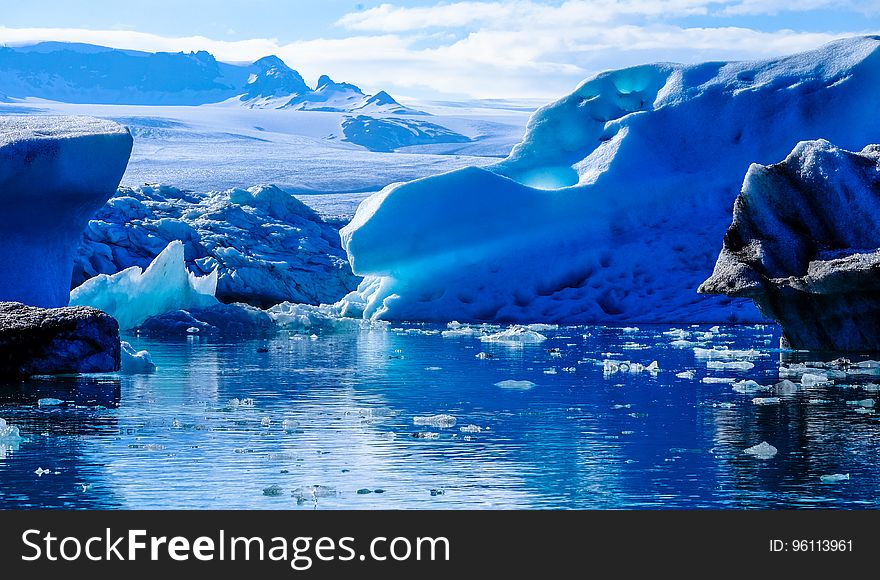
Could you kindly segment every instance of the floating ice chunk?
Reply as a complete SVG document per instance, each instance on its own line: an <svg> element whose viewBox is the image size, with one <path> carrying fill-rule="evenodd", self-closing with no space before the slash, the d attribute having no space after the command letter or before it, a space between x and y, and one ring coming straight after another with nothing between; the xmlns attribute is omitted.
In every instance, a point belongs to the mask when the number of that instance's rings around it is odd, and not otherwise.
<svg viewBox="0 0 880 580"><path fill-rule="evenodd" d="M132 345L125 341L121 341L121 365L120 372L127 375L142 374L149 374L156 372L156 367L149 352L145 350L136 351Z"/></svg>
<svg viewBox="0 0 880 580"><path fill-rule="evenodd" d="M13 425L9 425L3 418L0 418L0 459L4 459L9 451L17 450L19 444L23 438L21 437L19 428Z"/></svg>
<svg viewBox="0 0 880 580"><path fill-rule="evenodd" d="M554 330L558 329L558 324L553 324L535 323L533 324L524 325L526 329L537 332L542 332Z"/></svg>
<svg viewBox="0 0 880 580"><path fill-rule="evenodd" d="M732 384L732 387L735 392L746 394L754 393L760 391L766 391L770 390L770 387L761 385L753 380L742 380Z"/></svg>
<svg viewBox="0 0 880 580"><path fill-rule="evenodd" d="M38 477L42 477L43 475L51 473L51 471L47 469L43 469L42 467L38 467L34 472Z"/></svg>
<svg viewBox="0 0 880 580"><path fill-rule="evenodd" d="M438 439L440 434L435 432L418 432L411 435L412 438L421 439L428 439L432 440L434 439Z"/></svg>
<svg viewBox="0 0 880 580"><path fill-rule="evenodd" d="M858 406L853 409L854 412L862 414L869 414L873 413L873 409L859 406Z"/></svg>
<svg viewBox="0 0 880 580"><path fill-rule="evenodd" d="M525 380L506 380L495 383L495 386L505 389L512 390L528 390L537 385L531 381Z"/></svg>
<svg viewBox="0 0 880 580"><path fill-rule="evenodd" d="M483 428L477 425L471 424L460 427L460 432L467 433L479 433L483 431Z"/></svg>
<svg viewBox="0 0 880 580"><path fill-rule="evenodd" d="M825 384L829 382L827 374L823 373L817 373L806 373L801 376L801 383L804 387Z"/></svg>
<svg viewBox="0 0 880 580"><path fill-rule="evenodd" d="M480 352L475 355L475 358L482 360L486 360L494 357L490 354L485 352Z"/></svg>
<svg viewBox="0 0 880 580"><path fill-rule="evenodd" d="M162 251L144 271L136 265L112 275L101 274L88 280L73 290L70 295L70 305L83 305L95 307L106 312L116 318L122 330L134 328L149 318L175 310L184 310L188 308L205 308L218 302L215 296L218 278L216 269L206 276L197 276L187 270L184 259L184 244L175 239Z"/></svg>
<svg viewBox="0 0 880 580"><path fill-rule="evenodd" d="M775 456L779 450L765 441L761 443L743 450L743 453L748 454L760 459L769 459Z"/></svg>
<svg viewBox="0 0 880 580"><path fill-rule="evenodd" d="M434 366L428 366L430 367L425 367L425 369L423 370L434 372L442 370L442 367Z"/></svg>
<svg viewBox="0 0 880 580"><path fill-rule="evenodd" d="M551 368L544 369L543 373L545 374L552 375L558 374L558 372L556 368L555 367L551 367Z"/></svg>
<svg viewBox="0 0 880 580"><path fill-rule="evenodd" d="M456 419L454 416L447 414L437 414L439 415L427 416L419 416L413 417L413 424L420 426L431 426L439 428L444 428L453 427L456 423Z"/></svg>
<svg viewBox="0 0 880 580"><path fill-rule="evenodd" d="M784 379L778 383L773 386L773 390L779 395L788 395L793 394L799 391L800 389L799 385L787 379Z"/></svg>
<svg viewBox="0 0 880 580"><path fill-rule="evenodd" d="M781 400L779 397L757 397L752 399L752 403L759 405L770 405L779 404Z"/></svg>
<svg viewBox="0 0 880 580"><path fill-rule="evenodd" d="M858 400L846 401L847 405L862 407L871 408L875 406L875 400L873 399L867 398L862 400Z"/></svg>
<svg viewBox="0 0 880 580"><path fill-rule="evenodd" d="M47 406L57 406L63 404L63 401L55 398L42 398L37 401L38 406L42 407Z"/></svg>
<svg viewBox="0 0 880 580"><path fill-rule="evenodd" d="M723 402L721 403L713 403L712 407L716 407L726 409L732 409L736 407L736 403L727 402Z"/></svg>
<svg viewBox="0 0 880 580"><path fill-rule="evenodd" d="M730 384L736 382L736 379L731 377L703 377L701 380L702 383L709 384Z"/></svg>
<svg viewBox="0 0 880 580"><path fill-rule="evenodd" d="M729 362L714 360L711 359L705 362L707 369L720 370L741 370L745 371L754 368L755 365L751 362L747 361L729 361Z"/></svg>
<svg viewBox="0 0 880 580"><path fill-rule="evenodd" d="M647 372L655 376L660 370L659 366L657 361L653 361L647 366L641 363L629 361L622 361L605 359L603 362L603 374L608 375L618 373L635 373Z"/></svg>
<svg viewBox="0 0 880 580"><path fill-rule="evenodd" d="M836 483L850 479L849 473L843 474L836 474L821 475L819 479L822 483L827 484Z"/></svg>
<svg viewBox="0 0 880 580"><path fill-rule="evenodd" d="M810 404L825 404L830 403L830 400L816 398L812 398L807 401Z"/></svg>
<svg viewBox="0 0 880 580"><path fill-rule="evenodd" d="M478 337L483 342L490 342L508 345L538 344L547 340L546 336L522 326L517 325L505 330L497 333Z"/></svg>
<svg viewBox="0 0 880 580"><path fill-rule="evenodd" d="M735 350L722 346L712 348L704 348L694 347L694 353L697 358L704 358L720 360L751 359L769 357L769 354L752 349L744 350Z"/></svg>

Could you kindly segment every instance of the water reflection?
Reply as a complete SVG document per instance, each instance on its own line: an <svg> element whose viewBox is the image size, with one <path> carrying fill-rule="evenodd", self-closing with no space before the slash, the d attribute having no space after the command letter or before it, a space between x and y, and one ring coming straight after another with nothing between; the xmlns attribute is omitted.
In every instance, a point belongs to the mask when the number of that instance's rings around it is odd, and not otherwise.
<svg viewBox="0 0 880 580"><path fill-rule="evenodd" d="M875 397L868 375L816 383L791 375L793 366L805 361L799 353L780 353L774 327L574 327L545 330L546 342L516 346L483 342L473 335L442 336L438 327L412 325L398 328L353 330L316 336L285 334L271 339L213 342L198 338L159 341L133 338L137 348L150 350L160 369L155 375L74 380L75 388L56 379L0 387L0 416L19 427L27 439L0 459L0 504L4 507L251 508L444 508L473 507L608 508L879 507L878 423L871 407L847 404ZM764 441L778 449L774 457L761 460L742 451ZM454 426L415 424L414 419L443 413L457 418ZM506 380L534 382L533 388L514 390L495 386ZM822 474L851 474L833 485L821 482ZM67 402L50 408L36 404L47 397ZM781 373L793 382L778 387ZM51 469L51 474L35 475L37 468Z"/></svg>

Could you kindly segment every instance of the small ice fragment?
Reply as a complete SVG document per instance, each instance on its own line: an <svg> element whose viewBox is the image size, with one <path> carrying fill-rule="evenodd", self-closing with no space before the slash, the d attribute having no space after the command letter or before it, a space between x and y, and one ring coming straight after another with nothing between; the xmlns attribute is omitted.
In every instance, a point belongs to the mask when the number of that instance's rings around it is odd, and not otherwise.
<svg viewBox="0 0 880 580"><path fill-rule="evenodd" d="M189 334L196 334L200 332L200 329L197 327L188 327L185 332Z"/></svg>
<svg viewBox="0 0 880 580"><path fill-rule="evenodd" d="M493 355L490 354L485 352L480 352L475 355L475 358L482 360L493 358Z"/></svg>
<svg viewBox="0 0 880 580"><path fill-rule="evenodd" d="M630 333L639 332L640 329L637 327L624 327L620 329L621 332L626 333Z"/></svg>
<svg viewBox="0 0 880 580"><path fill-rule="evenodd" d="M425 370L428 371L438 371L442 370L442 367L434 366L428 366L430 367L425 367Z"/></svg>
<svg viewBox="0 0 880 580"><path fill-rule="evenodd" d="M765 391L770 389L771 387L763 386L752 380L744 380L736 382L732 386L733 390L739 393L746 394L753 393L759 391Z"/></svg>
<svg viewBox="0 0 880 580"><path fill-rule="evenodd" d="M564 372L571 373L575 373L577 369L575 368L577 367L563 367L562 370Z"/></svg>
<svg viewBox="0 0 880 580"><path fill-rule="evenodd" d="M149 352L145 350L138 351L129 343L125 341L121 341L120 355L121 361L120 372L127 375L144 374L150 374L156 372L156 366Z"/></svg>
<svg viewBox="0 0 880 580"><path fill-rule="evenodd" d="M726 409L731 409L736 407L735 403L727 402L720 402L722 403L713 404L713 407L716 407Z"/></svg>
<svg viewBox="0 0 880 580"><path fill-rule="evenodd" d="M38 406L55 406L60 405L64 402L58 399L52 398L42 398L37 401Z"/></svg>
<svg viewBox="0 0 880 580"><path fill-rule="evenodd" d="M264 496L275 497L281 496L284 490L280 486L276 485L272 485L263 489L262 492Z"/></svg>
<svg viewBox="0 0 880 580"><path fill-rule="evenodd" d="M827 374L823 373L806 373L801 376L801 384L804 386L813 386L823 384L828 382Z"/></svg>
<svg viewBox="0 0 880 580"><path fill-rule="evenodd" d="M246 398L241 400L241 406L248 406L253 407L255 403L255 402L253 398Z"/></svg>
<svg viewBox="0 0 880 580"><path fill-rule="evenodd" d="M47 469L44 469L40 467L38 467L38 469L34 472L38 477L42 477L42 475L51 473L51 471Z"/></svg>
<svg viewBox="0 0 880 580"><path fill-rule="evenodd" d="M460 432L467 433L477 433L482 432L483 428L477 425L471 424L460 427Z"/></svg>
<svg viewBox="0 0 880 580"><path fill-rule="evenodd" d="M863 407L856 407L855 409L854 407L854 412L860 413L863 414L868 414L873 413L872 409Z"/></svg>
<svg viewBox="0 0 880 580"><path fill-rule="evenodd" d="M411 434L412 438L421 439L439 439L439 433L431 432L418 432Z"/></svg>
<svg viewBox="0 0 880 580"><path fill-rule="evenodd" d="M720 361L711 359L706 361L706 366L708 369L719 370L749 370L755 367L754 363L747 361Z"/></svg>
<svg viewBox="0 0 880 580"><path fill-rule="evenodd" d="M826 404L830 402L829 400L823 399L813 398L806 401L810 404Z"/></svg>
<svg viewBox="0 0 880 580"><path fill-rule="evenodd" d="M703 377L701 380L702 383L709 384L730 384L736 382L736 379L731 377Z"/></svg>
<svg viewBox="0 0 880 580"><path fill-rule="evenodd" d="M799 386L795 383L787 379L784 379L772 387L773 389L778 395L788 395L796 393L800 390Z"/></svg>
<svg viewBox="0 0 880 580"><path fill-rule="evenodd" d="M413 417L413 424L421 426L431 426L439 428L445 428L454 426L456 423L456 419L454 416L447 414L437 414L439 415L427 416L419 416Z"/></svg>
<svg viewBox="0 0 880 580"><path fill-rule="evenodd" d="M775 456L779 450L765 441L761 442L763 443L748 448L743 451L743 453L755 456L756 458L763 459L769 459Z"/></svg>
<svg viewBox="0 0 880 580"><path fill-rule="evenodd" d="M868 398L867 399L851 401L846 401L847 405L857 406L862 407L875 407L875 400Z"/></svg>
<svg viewBox="0 0 880 580"><path fill-rule="evenodd" d="M543 371L544 374L553 375L558 374L556 368L554 367L550 368L548 368Z"/></svg>
<svg viewBox="0 0 880 580"><path fill-rule="evenodd" d="M845 474L835 474L821 475L819 480L823 483L827 484L836 483L842 481L849 480L850 478L849 472Z"/></svg>
<svg viewBox="0 0 880 580"><path fill-rule="evenodd" d="M757 397L752 399L752 403L759 405L771 405L780 403L780 397Z"/></svg>
<svg viewBox="0 0 880 580"><path fill-rule="evenodd" d="M21 439L20 434L19 428L15 426L9 424L2 418L0 418L0 440L8 440L17 441Z"/></svg>
<svg viewBox="0 0 880 580"><path fill-rule="evenodd" d="M505 389L514 390L528 390L537 385L531 381L525 380L506 380L495 383L495 386Z"/></svg>
<svg viewBox="0 0 880 580"><path fill-rule="evenodd" d="M677 372L675 376L678 378L686 379L691 380L695 379L696 374L694 370L687 370L678 373Z"/></svg>
<svg viewBox="0 0 880 580"><path fill-rule="evenodd" d="M439 495L444 495L444 490L438 489L431 489L429 492L432 497L441 496Z"/></svg>
<svg viewBox="0 0 880 580"><path fill-rule="evenodd" d="M506 345L538 344L547 340L546 336L532 330L530 330L523 326L515 325L506 330L497 333L478 337L481 342L491 342Z"/></svg>
<svg viewBox="0 0 880 580"><path fill-rule="evenodd" d="M271 424L271 420L269 417L265 417L261 419L261 426L264 427L269 427Z"/></svg>

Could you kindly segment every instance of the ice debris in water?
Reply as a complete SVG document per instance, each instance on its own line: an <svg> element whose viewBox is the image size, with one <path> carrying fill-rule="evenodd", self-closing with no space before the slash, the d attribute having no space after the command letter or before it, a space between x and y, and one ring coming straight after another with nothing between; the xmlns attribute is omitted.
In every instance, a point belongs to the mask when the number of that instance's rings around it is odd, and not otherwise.
<svg viewBox="0 0 880 580"><path fill-rule="evenodd" d="M703 377L701 380L702 383L709 384L730 384L736 382L736 379L731 377Z"/></svg>
<svg viewBox="0 0 880 580"><path fill-rule="evenodd" d="M779 395L788 395L793 394L799 391L800 387L795 383L787 379L783 379L783 380L773 386L773 390Z"/></svg>
<svg viewBox="0 0 880 580"><path fill-rule="evenodd" d="M829 382L828 377L825 373L806 373L801 376L801 384L806 387L807 386L813 386L818 385L825 384Z"/></svg>
<svg viewBox="0 0 880 580"><path fill-rule="evenodd" d="M46 406L57 406L63 404L62 400L54 398L42 398L37 401L37 405L41 407Z"/></svg>
<svg viewBox="0 0 880 580"><path fill-rule="evenodd" d="M512 390L528 390L537 385L531 381L525 380L503 380L505 381L496 382L495 386L505 389Z"/></svg>
<svg viewBox="0 0 880 580"><path fill-rule="evenodd" d="M687 379L691 380L695 379L696 374L694 370L687 370L678 373L677 372L675 376L678 378Z"/></svg>
<svg viewBox="0 0 880 580"><path fill-rule="evenodd" d="M647 372L655 376L660 370L659 366L657 361L653 361L647 366L641 363L628 361L620 361L607 359L603 361L603 374L608 375L618 373L636 373Z"/></svg>
<svg viewBox="0 0 880 580"><path fill-rule="evenodd" d="M769 357L769 354L752 349L746 350L736 350L723 346L712 348L704 348L694 347L694 355L698 358L703 358L721 360L753 359L756 358Z"/></svg>
<svg viewBox="0 0 880 580"><path fill-rule="evenodd" d="M732 384L732 387L735 392L746 394L753 393L759 391L766 391L770 390L770 387L761 385L752 380L741 380L743 381L738 381Z"/></svg>
<svg viewBox="0 0 880 580"><path fill-rule="evenodd" d="M752 403L759 405L771 405L780 403L780 397L757 397L752 399Z"/></svg>
<svg viewBox="0 0 880 580"><path fill-rule="evenodd" d="M862 407L870 408L875 406L875 399L866 398L868 399L847 401L847 405Z"/></svg>
<svg viewBox="0 0 880 580"><path fill-rule="evenodd" d="M491 342L506 345L538 344L547 340L547 337L536 331L530 329L526 326L515 325L503 331L485 336L480 336L479 340L483 342Z"/></svg>
<svg viewBox="0 0 880 580"><path fill-rule="evenodd" d="M494 357L490 354L485 352L480 352L475 355L475 358L482 360L486 360Z"/></svg>
<svg viewBox="0 0 880 580"><path fill-rule="evenodd" d="M820 481L825 484L836 483L842 481L849 480L850 478L849 472L845 474L836 474L820 475Z"/></svg>
<svg viewBox="0 0 880 580"><path fill-rule="evenodd" d="M775 456L779 450L765 441L761 443L743 450L743 453L748 454L760 459L769 459Z"/></svg>
<svg viewBox="0 0 880 580"><path fill-rule="evenodd" d="M456 423L456 419L454 416L447 414L437 414L439 415L427 416L419 416L413 417L413 424L421 426L431 426L439 428L446 428L454 426Z"/></svg>
<svg viewBox="0 0 880 580"><path fill-rule="evenodd" d="M468 424L459 428L459 431L465 433L479 433L483 431L483 428L477 425L472 424Z"/></svg>
<svg viewBox="0 0 880 580"><path fill-rule="evenodd" d="M155 373L156 367L149 352L145 350L138 351L129 343L125 341L121 341L121 365L120 372L127 375L142 374Z"/></svg>
<svg viewBox="0 0 880 580"><path fill-rule="evenodd" d="M755 367L754 363L747 361L722 361L711 359L705 362L707 369L720 370L749 370Z"/></svg>
<svg viewBox="0 0 880 580"><path fill-rule="evenodd" d="M19 444L23 440L18 427L10 425L2 418L0 418L0 461L6 458L9 452L18 450Z"/></svg>

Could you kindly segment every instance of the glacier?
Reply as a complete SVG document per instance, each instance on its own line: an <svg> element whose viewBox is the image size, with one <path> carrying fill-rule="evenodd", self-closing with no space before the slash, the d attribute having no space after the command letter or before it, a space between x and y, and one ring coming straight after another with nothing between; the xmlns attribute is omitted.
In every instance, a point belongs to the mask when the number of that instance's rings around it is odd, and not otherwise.
<svg viewBox="0 0 880 580"><path fill-rule="evenodd" d="M602 73L582 83L573 93L535 112L524 137L505 160L485 168L467 168L386 188L362 202L353 219L340 233L354 273L365 277L357 291L344 300L364 317L394 320L532 322L757 322L765 319L748 300L696 293L711 270L744 174L752 163L771 163L785 156L796 142L821 137L855 150L879 139L876 86L880 86L880 36L866 36L837 41L814 50L787 57L754 62L709 62L696 65L653 64Z"/></svg>
<svg viewBox="0 0 880 580"><path fill-rule="evenodd" d="M132 138L126 127L113 122L87 117L55 116L26 117L0 116L0 230L0 301L14 301L47 308L67 306L73 260L79 238L89 219L114 192L125 170L132 148Z"/></svg>
<svg viewBox="0 0 880 580"><path fill-rule="evenodd" d="M216 273L216 297L223 302L242 302L265 308L286 301L315 304L334 302L357 286L358 280L351 272L340 244L338 230L293 196L274 186L256 186L249 189L234 188L223 192L200 193L182 190L171 186L145 185L137 188L121 188L88 223L76 251L72 280L67 288L76 287L99 274L113 274L134 266L145 268L172 242L178 241L187 265L197 275Z"/></svg>
<svg viewBox="0 0 880 580"><path fill-rule="evenodd" d="M70 292L70 305L90 306L108 313L118 321L120 330L133 329L151 317L180 309L207 307L218 303L215 296L218 278L216 270L204 276L198 276L188 271L185 264L183 243L175 239L162 251L145 270L135 265L112 275L103 274L93 277Z"/></svg>
<svg viewBox="0 0 880 580"><path fill-rule="evenodd" d="M723 246L711 276L701 286L699 291L753 299L761 312L782 324L784 342L791 348L817 350L880 350L880 306L876 300L880 284L880 233L875 225L880 206L880 145L869 145L859 152L847 151L824 140L800 142L782 162L768 166L757 164L750 167L733 210L733 220L723 239Z"/></svg>

